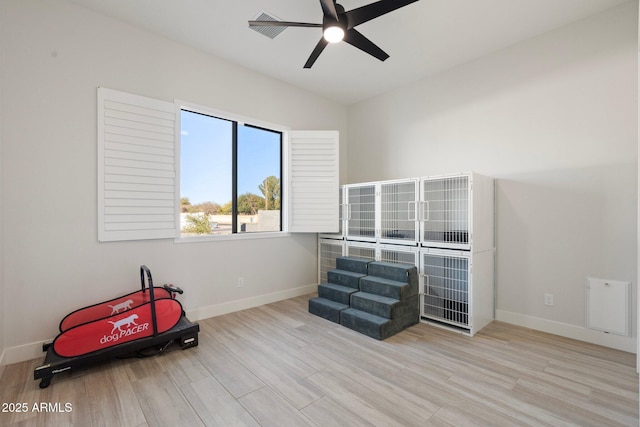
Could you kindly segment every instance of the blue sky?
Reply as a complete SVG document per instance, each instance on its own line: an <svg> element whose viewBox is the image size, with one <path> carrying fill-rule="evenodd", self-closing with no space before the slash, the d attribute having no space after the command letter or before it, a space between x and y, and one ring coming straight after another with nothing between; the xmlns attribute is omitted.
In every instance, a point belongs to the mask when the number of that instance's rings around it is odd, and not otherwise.
<svg viewBox="0 0 640 427"><path fill-rule="evenodd" d="M181 113L181 164L180 197L188 197L192 205L208 201L222 205L231 200L232 122L186 111ZM250 192L261 196L258 186L267 176L280 174L280 134L246 126L238 126L238 195Z"/></svg>

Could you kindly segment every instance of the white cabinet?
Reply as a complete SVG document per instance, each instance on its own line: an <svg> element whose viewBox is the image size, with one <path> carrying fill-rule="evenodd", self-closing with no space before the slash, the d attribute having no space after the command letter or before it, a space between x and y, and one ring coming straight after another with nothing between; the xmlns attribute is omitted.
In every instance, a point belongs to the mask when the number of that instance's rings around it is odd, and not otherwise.
<svg viewBox="0 0 640 427"><path fill-rule="evenodd" d="M336 258L342 256L348 256L366 259L373 261L379 261L414 266L418 266L418 248L398 245L382 245L374 243L322 238L318 240L318 279L319 283L323 283L327 282L327 272L336 268Z"/></svg>
<svg viewBox="0 0 640 427"><path fill-rule="evenodd" d="M493 202L493 179L476 173L465 173L453 175L424 177L422 178L351 184L344 186L344 220L345 238L349 240L443 248L470 250L484 250L493 248L494 231Z"/></svg>
<svg viewBox="0 0 640 427"><path fill-rule="evenodd" d="M417 211L418 181L411 178L411 180L391 181L381 182L379 185L379 205L378 210L379 214L378 237L379 242L383 243L402 244L416 244L418 233Z"/></svg>
<svg viewBox="0 0 640 427"><path fill-rule="evenodd" d="M376 243L353 241L347 240L345 243L345 255L351 257L366 259L372 261L376 260Z"/></svg>
<svg viewBox="0 0 640 427"><path fill-rule="evenodd" d="M455 328L472 336L494 319L494 259L495 255L494 232L494 179L473 172L453 175L420 178L420 199L418 208L420 256L420 270L422 291L421 318L426 321Z"/></svg>
<svg viewBox="0 0 640 427"><path fill-rule="evenodd" d="M336 258L345 255L345 243L343 240L327 239L318 239L318 277L319 283L323 283L327 282L327 273L328 271L336 268Z"/></svg>
<svg viewBox="0 0 640 427"><path fill-rule="evenodd" d="M494 208L493 203L493 179L488 177L473 173L464 173L455 175L420 178L420 197L418 213L420 240L421 246L471 250L489 249L493 247Z"/></svg>
<svg viewBox="0 0 640 427"><path fill-rule="evenodd" d="M418 267L418 248L399 245L389 245L373 243L352 241L347 240L345 243L345 255L347 256L367 259L373 261L378 261L396 264L400 264L414 266Z"/></svg>
<svg viewBox="0 0 640 427"><path fill-rule="evenodd" d="M473 336L474 334L493 320L494 305L493 288L493 251L486 251L475 254L469 251L422 248L420 252L421 295L421 318L426 321L451 327Z"/></svg>
<svg viewBox="0 0 640 427"><path fill-rule="evenodd" d="M467 328L469 324L469 306L471 261L470 252L423 249L420 253L420 268L423 279L423 285L422 316L429 318L434 318L440 321L462 328Z"/></svg>
<svg viewBox="0 0 640 427"><path fill-rule="evenodd" d="M346 238L360 241L369 241L374 242L376 239L376 183L367 183L365 184L357 184L345 186L346 198L346 203L345 208L346 214L345 226L345 234Z"/></svg>
<svg viewBox="0 0 640 427"><path fill-rule="evenodd" d="M346 238L353 240L383 243L406 244L416 245L418 232L417 211L418 181L414 179L404 180L386 181L374 183L355 184L345 185L346 199Z"/></svg>
<svg viewBox="0 0 640 427"><path fill-rule="evenodd" d="M421 276L421 320L457 330L472 335L494 319L494 179L470 172L459 174L343 185L341 196L343 217L342 233L326 237L344 239L340 248L327 243L337 254L379 261L416 265ZM329 251L319 256L334 256ZM330 265L321 260L319 264Z"/></svg>
<svg viewBox="0 0 640 427"><path fill-rule="evenodd" d="M418 252L418 248L414 247L395 245L378 245L377 261L414 266L419 267Z"/></svg>

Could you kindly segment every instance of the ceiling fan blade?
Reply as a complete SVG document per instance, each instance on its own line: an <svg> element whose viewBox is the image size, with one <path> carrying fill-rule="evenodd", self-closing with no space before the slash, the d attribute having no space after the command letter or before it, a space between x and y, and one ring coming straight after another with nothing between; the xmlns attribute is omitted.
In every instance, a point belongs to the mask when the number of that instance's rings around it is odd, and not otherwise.
<svg viewBox="0 0 640 427"><path fill-rule="evenodd" d="M281 21L248 21L249 27L261 26L296 27L305 27L322 28L322 24L306 23L299 22Z"/></svg>
<svg viewBox="0 0 640 427"><path fill-rule="evenodd" d="M381 61L385 61L389 56L389 55L363 35L356 30L352 28L345 33L344 41L361 50L375 57Z"/></svg>
<svg viewBox="0 0 640 427"><path fill-rule="evenodd" d="M334 0L320 0L321 6L323 11L323 15L331 17L334 21L338 21L338 15L335 4Z"/></svg>
<svg viewBox="0 0 640 427"><path fill-rule="evenodd" d="M324 37L322 37L314 49L304 66L304 68L311 68L328 43Z"/></svg>
<svg viewBox="0 0 640 427"><path fill-rule="evenodd" d="M351 10L345 13L348 23L347 28L349 29L368 21L405 6L417 1L419 0L382 0Z"/></svg>

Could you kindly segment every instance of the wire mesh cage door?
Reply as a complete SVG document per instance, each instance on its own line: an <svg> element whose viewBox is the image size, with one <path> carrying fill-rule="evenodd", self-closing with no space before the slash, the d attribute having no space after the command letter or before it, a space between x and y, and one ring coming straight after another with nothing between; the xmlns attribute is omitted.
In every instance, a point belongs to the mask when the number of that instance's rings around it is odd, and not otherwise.
<svg viewBox="0 0 640 427"><path fill-rule="evenodd" d="M411 181L383 183L380 187L380 209L381 225L380 242L387 243L415 244L417 241L418 222L417 221L417 191L418 183L415 179Z"/></svg>
<svg viewBox="0 0 640 427"><path fill-rule="evenodd" d="M375 231L376 195L376 188L375 184L367 184L369 185L346 186L347 196L346 214L347 232L346 234L348 238L365 241L376 241Z"/></svg>
<svg viewBox="0 0 640 427"><path fill-rule="evenodd" d="M451 177L431 178L424 178L421 182L421 200L419 208L420 231L421 237L420 241L423 246L463 249L470 249L470 208L470 175L460 175Z"/></svg>
<svg viewBox="0 0 640 427"><path fill-rule="evenodd" d="M353 242L347 241L346 248L346 256L359 258L366 259L372 261L376 261L376 248L375 244Z"/></svg>
<svg viewBox="0 0 640 427"><path fill-rule="evenodd" d="M391 245L381 245L378 256L378 261L384 262L418 267L418 253L416 248L408 248L394 247Z"/></svg>
<svg viewBox="0 0 640 427"><path fill-rule="evenodd" d="M469 330L471 326L471 318L469 309L470 299L469 281L471 268L471 263L468 253L453 251L449 254L444 251L437 252L425 250L420 253L423 284L422 317Z"/></svg>
<svg viewBox="0 0 640 427"><path fill-rule="evenodd" d="M327 272L336 268L336 258L344 255L344 242L340 240L320 239L318 244L319 244L318 250L319 254L318 277L319 283L325 283L328 281Z"/></svg>

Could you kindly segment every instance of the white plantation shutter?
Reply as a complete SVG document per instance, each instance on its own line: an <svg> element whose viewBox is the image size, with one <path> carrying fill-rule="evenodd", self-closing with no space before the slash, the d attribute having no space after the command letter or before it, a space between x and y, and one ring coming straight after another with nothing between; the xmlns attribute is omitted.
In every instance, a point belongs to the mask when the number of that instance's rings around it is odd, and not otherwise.
<svg viewBox="0 0 640 427"><path fill-rule="evenodd" d="M175 137L176 118L175 107L172 103L98 87L98 241L105 241L170 238L176 236L176 195Z"/></svg>
<svg viewBox="0 0 640 427"><path fill-rule="evenodd" d="M290 189L291 205L289 220L289 232L337 232L339 227L339 135L337 131L291 131L289 139L290 153Z"/></svg>

